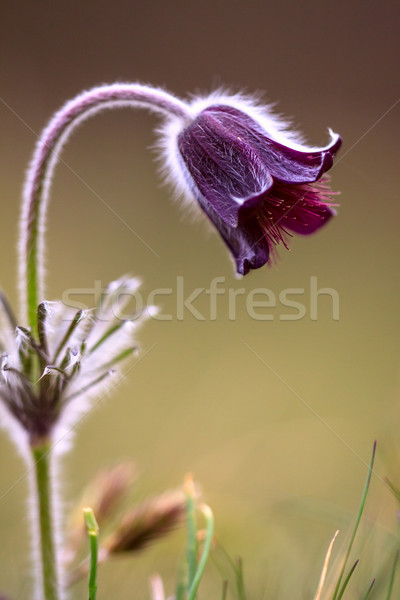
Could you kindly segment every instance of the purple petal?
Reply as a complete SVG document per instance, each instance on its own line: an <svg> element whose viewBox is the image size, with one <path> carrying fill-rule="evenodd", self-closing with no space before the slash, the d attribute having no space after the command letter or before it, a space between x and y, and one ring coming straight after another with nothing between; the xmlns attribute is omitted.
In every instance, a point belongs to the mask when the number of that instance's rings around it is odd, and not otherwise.
<svg viewBox="0 0 400 600"><path fill-rule="evenodd" d="M199 204L208 217L219 232L222 238L228 247L236 264L236 269L239 274L245 275L252 269L260 268L268 262L270 254L270 248L263 229L255 217L248 219L244 225L237 228L231 227L225 223L207 202L204 202L204 198L199 198Z"/></svg>
<svg viewBox="0 0 400 600"><path fill-rule="evenodd" d="M196 188L223 221L231 227L237 227L239 223L249 219L263 203L265 194L273 186L273 180L270 173L253 149L236 134L232 128L226 128L211 114L207 111L203 111L178 137L178 147L187 169L193 181L194 192L197 197Z"/></svg>
<svg viewBox="0 0 400 600"><path fill-rule="evenodd" d="M313 182L320 178L324 173L332 167L334 157L341 145L341 137L331 132L331 142L325 147L320 149L305 151L298 150L275 141L268 136L268 132L264 131L258 123L248 115L230 106L219 105L209 107L202 112L212 115L224 128L232 132L251 148L255 154L275 180L287 183L302 183Z"/></svg>
<svg viewBox="0 0 400 600"><path fill-rule="evenodd" d="M306 150L298 149L288 142L287 146L272 139L259 122L232 106L219 105L206 108L179 134L177 143L185 174L194 195L202 208L217 229L233 255L238 272L244 275L251 269L259 268L269 261L275 246L281 243L287 247L289 231L305 235L313 233L325 224L335 213L330 204L332 193L323 174L332 166L334 156L341 144L341 138L331 132L331 142L324 148Z"/></svg>
<svg viewBox="0 0 400 600"><path fill-rule="evenodd" d="M328 206L320 205L307 205L309 206L296 207L283 217L280 223L283 228L288 229L297 234L306 235L312 234L328 222L335 214L334 210Z"/></svg>

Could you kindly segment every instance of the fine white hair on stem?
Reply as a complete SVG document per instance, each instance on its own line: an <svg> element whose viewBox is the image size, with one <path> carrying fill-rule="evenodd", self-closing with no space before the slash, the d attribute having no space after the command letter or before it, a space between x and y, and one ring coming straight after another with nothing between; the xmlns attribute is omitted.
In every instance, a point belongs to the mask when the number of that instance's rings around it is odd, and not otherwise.
<svg viewBox="0 0 400 600"><path fill-rule="evenodd" d="M56 550L55 554L57 578L59 584L58 595L59 600L66 600L67 596L66 591L66 582L61 563L61 549L63 546L63 530L61 524L62 507L60 492L60 456L58 456L50 450L49 455L50 484L51 490L50 498L51 506L51 516L53 524L53 538ZM34 474L34 460L31 456L28 461L29 485L31 492L28 496L28 509L30 513L31 535L31 553L33 585L33 600L43 600L43 576L41 564L40 525L37 517L39 510L39 506L37 488L37 481Z"/></svg>
<svg viewBox="0 0 400 600"><path fill-rule="evenodd" d="M84 92L65 104L53 117L39 138L28 170L24 187L19 238L19 287L22 317L43 299L44 289L44 240L46 217L51 181L62 148L75 128L87 118L106 108L131 107L142 107L163 115L173 115L185 122L191 119L191 111L185 103L162 89L136 83L118 83L110 85L103 85ZM30 307L27 277L31 278L34 296ZM32 263L29 268L28 261Z"/></svg>
<svg viewBox="0 0 400 600"><path fill-rule="evenodd" d="M59 600L64 600L68 597L66 575L62 562L62 549L65 544L65 534L63 516L66 509L62 500L64 496L62 487L63 481L61 474L62 463L61 463L62 457L53 452L50 461L50 479L52 507L53 529L54 542L56 550L55 555L57 578L60 587L59 592Z"/></svg>
<svg viewBox="0 0 400 600"><path fill-rule="evenodd" d="M28 495L28 505L31 541L30 547L31 561L31 569L33 584L32 596L34 600L40 600L43 588L43 578L41 565L40 532L39 521L37 517L39 510L39 506L37 490L37 484L34 472L33 459L31 455L28 460L29 485L30 491Z"/></svg>
<svg viewBox="0 0 400 600"><path fill-rule="evenodd" d="M7 434L17 450L19 454L26 464L30 463L29 441L28 434L17 420L6 407L3 402L0 402L0 417L1 429L7 432Z"/></svg>

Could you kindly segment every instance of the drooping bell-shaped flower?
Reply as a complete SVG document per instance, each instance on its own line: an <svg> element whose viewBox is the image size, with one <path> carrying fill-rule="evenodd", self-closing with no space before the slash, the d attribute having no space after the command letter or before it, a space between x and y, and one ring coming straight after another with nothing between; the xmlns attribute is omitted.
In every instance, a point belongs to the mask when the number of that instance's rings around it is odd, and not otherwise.
<svg viewBox="0 0 400 600"><path fill-rule="evenodd" d="M315 232L335 214L330 204L331 194L326 173L332 167L334 157L341 144L340 136L330 131L331 141L325 148L310 148L297 141L295 134L286 132L277 120L242 98L215 97L195 103L193 120L188 124L164 129L169 141L164 144L169 153L167 164L178 177L179 187L192 195L217 229L233 255L238 273L243 275L270 261L275 245L282 243L286 246L288 237L292 233L307 235Z"/></svg>

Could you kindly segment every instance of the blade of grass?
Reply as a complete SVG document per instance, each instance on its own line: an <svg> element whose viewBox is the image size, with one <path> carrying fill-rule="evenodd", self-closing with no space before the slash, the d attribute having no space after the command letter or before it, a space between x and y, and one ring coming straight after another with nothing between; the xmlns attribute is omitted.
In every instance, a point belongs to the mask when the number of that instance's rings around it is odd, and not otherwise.
<svg viewBox="0 0 400 600"><path fill-rule="evenodd" d="M178 580L176 588L175 596L175 600L184 600L185 596L186 589L185 580L185 571L184 564L182 561L182 563L179 570Z"/></svg>
<svg viewBox="0 0 400 600"><path fill-rule="evenodd" d="M189 589L187 600L194 600L196 596L197 590L204 572L209 556L214 532L214 518L211 509L206 505L201 505L199 508L203 514L206 522L205 536L202 553L195 573L191 587Z"/></svg>
<svg viewBox="0 0 400 600"><path fill-rule="evenodd" d="M184 484L184 489L186 497L187 523L187 551L186 556L188 573L187 571L187 588L189 591L192 587L197 568L197 553L198 551L197 536L196 509L195 504L195 494L193 478L191 474L186 476Z"/></svg>
<svg viewBox="0 0 400 600"><path fill-rule="evenodd" d="M313 600L320 600L323 588L326 578L328 567L332 551L334 543L340 530L337 530L334 535L329 545L325 558L321 574L316 593Z"/></svg>
<svg viewBox="0 0 400 600"><path fill-rule="evenodd" d="M374 444L366 481L363 492L360 506L350 540L343 563L336 586L332 599L333 600L337 600L339 592L341 588L342 581L347 564L357 531L358 529L365 505L368 491L371 479L372 473L376 450L376 440Z"/></svg>
<svg viewBox="0 0 400 600"><path fill-rule="evenodd" d="M339 600L343 597L343 595L352 575L353 575L354 571L357 566L359 562L359 560L357 560L353 565L349 571L348 575L346 577L337 597L338 599Z"/></svg>
<svg viewBox="0 0 400 600"><path fill-rule="evenodd" d="M393 565L390 578L389 583L388 593L386 597L386 600L390 600L392 595L393 588L396 570L399 558L399 550L397 550L393 564Z"/></svg>
<svg viewBox="0 0 400 600"><path fill-rule="evenodd" d="M241 558L238 558L236 562L237 566L235 573L236 575L236 579L237 591L239 600L246 600L246 594L244 585L243 568L243 562Z"/></svg>
<svg viewBox="0 0 400 600"><path fill-rule="evenodd" d="M97 577L98 555L98 540L99 528L93 512L91 508L85 508L83 511L90 542L90 560L89 571L88 594L88 600L96 600L97 586Z"/></svg>
<svg viewBox="0 0 400 600"><path fill-rule="evenodd" d="M242 563L242 559L237 559L236 562L232 559L223 546L218 544L219 549L222 554L226 560L229 566L232 570L235 578L236 592L237 590L239 600L246 600L246 595L244 585L244 581Z"/></svg>
<svg viewBox="0 0 400 600"><path fill-rule="evenodd" d="M398 502L400 502L400 492L392 483L389 479L385 477L385 479L384 479L390 490Z"/></svg>
<svg viewBox="0 0 400 600"><path fill-rule="evenodd" d="M371 583L368 589L367 590L366 594L363 596L362 600L367 600L372 589L375 583L375 578L374 578Z"/></svg>
<svg viewBox="0 0 400 600"><path fill-rule="evenodd" d="M228 586L228 581L226 580L223 581L222 589L222 593L221 600L226 600L227 596Z"/></svg>

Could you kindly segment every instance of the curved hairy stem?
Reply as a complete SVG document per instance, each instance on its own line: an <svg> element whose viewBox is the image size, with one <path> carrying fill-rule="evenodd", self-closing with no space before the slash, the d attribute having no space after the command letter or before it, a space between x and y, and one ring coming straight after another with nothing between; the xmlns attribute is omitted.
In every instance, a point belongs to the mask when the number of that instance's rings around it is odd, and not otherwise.
<svg viewBox="0 0 400 600"><path fill-rule="evenodd" d="M65 104L54 116L39 138L26 179L20 224L19 267L20 296L23 314L27 316L28 323L35 335L37 327L36 308L43 299L44 287L43 275L44 267L44 237L49 190L54 169L62 147L76 126L90 116L106 108L126 106L143 107L165 115L171 115L184 120L190 119L189 109L186 104L163 90L139 84L138 83L105 85L84 92Z"/></svg>
<svg viewBox="0 0 400 600"><path fill-rule="evenodd" d="M51 182L56 164L63 146L75 128L87 118L106 108L130 106L147 108L151 110L185 122L191 118L187 105L161 89L134 83L99 86L79 95L67 103L56 113L42 133L37 143L26 179L20 224L19 251L19 271L20 299L23 313L22 317L30 327L26 334L30 336L35 344L38 339L43 343L43 330L41 326L42 310L37 308L44 299L44 239L48 201ZM35 514L32 513L34 530L40 535L36 545L38 563L36 573L37 592L39 600L59 600L63 593L62 571L56 545L58 524L55 514L58 504L53 497L54 490L51 484L50 471L50 442L45 441L32 447L35 478ZM92 597L95 592L92 585Z"/></svg>

